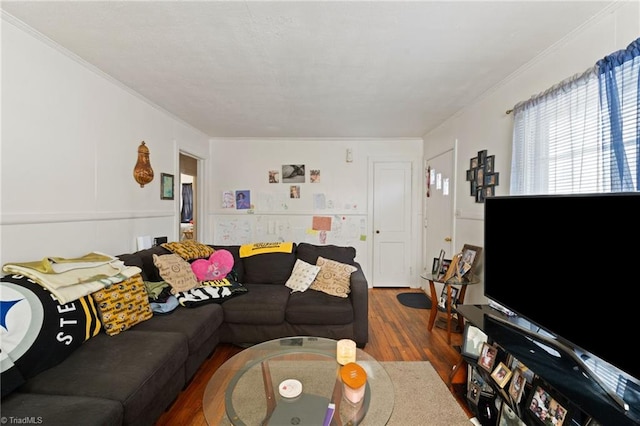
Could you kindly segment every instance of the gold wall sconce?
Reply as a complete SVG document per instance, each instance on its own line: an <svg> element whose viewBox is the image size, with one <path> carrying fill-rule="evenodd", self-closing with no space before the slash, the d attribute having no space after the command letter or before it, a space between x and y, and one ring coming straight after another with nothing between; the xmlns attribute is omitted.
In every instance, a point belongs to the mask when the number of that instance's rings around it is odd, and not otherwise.
<svg viewBox="0 0 640 426"><path fill-rule="evenodd" d="M141 188L152 181L154 177L154 173L150 163L149 154L149 150L144 141L143 140L138 149L138 153L137 162L134 168L133 175L137 183L139 183Z"/></svg>

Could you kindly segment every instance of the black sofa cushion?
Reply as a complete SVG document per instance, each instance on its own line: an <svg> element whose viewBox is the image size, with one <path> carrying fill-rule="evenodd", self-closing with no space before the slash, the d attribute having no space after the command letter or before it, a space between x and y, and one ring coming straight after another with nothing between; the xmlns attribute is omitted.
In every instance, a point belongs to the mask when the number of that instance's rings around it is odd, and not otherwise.
<svg viewBox="0 0 640 426"><path fill-rule="evenodd" d="M188 340L189 353L193 353L197 351L205 340L217 330L222 323L224 318L221 306L217 304L200 305L197 309L190 309L182 307L178 307L168 315L154 315L153 320L143 322L135 326L135 331L178 332L184 334Z"/></svg>
<svg viewBox="0 0 640 426"><path fill-rule="evenodd" d="M350 299L333 296L320 291L310 289L303 292L295 292L290 295L286 310L285 317L286 321L292 324L316 324L320 325L331 324L348 324L354 322L354 315L352 303Z"/></svg>
<svg viewBox="0 0 640 426"><path fill-rule="evenodd" d="M320 257L351 265L355 265L355 261L356 251L354 247L347 247L331 245L319 246L306 243L299 243L296 250L297 257L304 261L313 265L316 265L318 257Z"/></svg>
<svg viewBox="0 0 640 426"><path fill-rule="evenodd" d="M159 272L154 263L153 254L162 255L173 253L162 246L156 246L149 249L142 250L134 253L123 254L116 256L128 266L136 266L142 269L142 277L144 281L158 282L164 280L160 277Z"/></svg>
<svg viewBox="0 0 640 426"><path fill-rule="evenodd" d="M124 412L122 404L117 401L106 399L78 396L47 395L41 394L30 394L15 392L2 400L2 414L4 418L23 419L33 419L37 424L40 420L43 425L56 425L93 426L122 425Z"/></svg>
<svg viewBox="0 0 640 426"><path fill-rule="evenodd" d="M244 294L226 301L222 304L225 322L229 323L250 324L262 325L267 324L282 324L285 319L285 310L289 296L290 289L284 286L257 284L244 284L248 291Z"/></svg>
<svg viewBox="0 0 640 426"><path fill-rule="evenodd" d="M292 253L269 253L259 254L248 257L242 259L245 271L243 284L247 283L256 284L280 284L284 285L290 276L296 260L296 245L294 243Z"/></svg>
<svg viewBox="0 0 640 426"><path fill-rule="evenodd" d="M77 350L60 364L43 372L27 381L18 391L23 392L102 398L118 401L124 406L124 424L140 424L141 416L155 419L175 396L185 384L185 376L184 365L188 355L188 347L186 335L179 333L167 332L135 331L136 327L114 336L109 336L103 333L93 338L84 344L81 350ZM153 413L150 407L162 406L159 413ZM166 401L160 400L165 396L170 399Z"/></svg>

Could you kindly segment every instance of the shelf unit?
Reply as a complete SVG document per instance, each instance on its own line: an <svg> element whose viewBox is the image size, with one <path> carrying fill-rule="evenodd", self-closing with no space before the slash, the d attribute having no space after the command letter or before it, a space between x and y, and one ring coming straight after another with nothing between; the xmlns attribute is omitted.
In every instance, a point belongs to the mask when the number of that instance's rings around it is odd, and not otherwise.
<svg viewBox="0 0 640 426"><path fill-rule="evenodd" d="M467 370L467 397L469 405L483 425L497 425L501 416L511 416L503 423L518 425L516 417L526 425L544 426L551 423L542 417L558 413L555 425L586 426L612 425L621 426L640 425L640 387L623 376L618 377L618 391L626 396L625 401L637 401L626 408L621 407L622 397L617 401L611 390L601 385L602 381L590 372L572 350L531 326L529 330L523 324L523 319L505 315L487 305L458 305L457 312L468 323L482 331L487 337L487 343L498 350L492 370L501 362L513 372L516 366L525 366L526 372L523 392L519 402L510 394L511 378L501 387L492 375L495 370L489 371L483 368L475 357L463 356L461 362ZM533 410L545 397L548 402L538 411ZM483 390L478 396L475 382L481 383ZM545 394L539 400L537 395ZM456 366L461 371L463 366Z"/></svg>

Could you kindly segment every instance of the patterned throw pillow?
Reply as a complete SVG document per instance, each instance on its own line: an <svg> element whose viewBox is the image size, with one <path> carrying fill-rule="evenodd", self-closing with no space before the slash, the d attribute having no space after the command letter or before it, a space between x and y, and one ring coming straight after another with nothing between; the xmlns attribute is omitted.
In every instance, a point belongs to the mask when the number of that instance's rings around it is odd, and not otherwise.
<svg viewBox="0 0 640 426"><path fill-rule="evenodd" d="M231 298L248 292L248 289L232 278L224 278L226 279L201 282L199 287L183 292L178 292L176 296L180 305L188 308L195 307L205 304L212 303L222 303Z"/></svg>
<svg viewBox="0 0 640 426"><path fill-rule="evenodd" d="M320 267L318 274L310 287L311 289L321 291L331 295L346 298L350 290L350 275L358 269L354 266L342 263L321 257L318 257L316 265Z"/></svg>
<svg viewBox="0 0 640 426"><path fill-rule="evenodd" d="M105 332L110 335L115 335L126 330L139 323L149 319L154 315L148 301L148 296L141 275L137 274L131 278L119 283L114 284L91 294L96 304L101 317L102 322Z"/></svg>
<svg viewBox="0 0 640 426"><path fill-rule="evenodd" d="M154 254L153 257L154 263L157 268L162 279L168 283L172 288L172 292L175 296L177 292L189 290L198 286L199 284L193 271L190 264L185 260L176 254L161 255L161 256Z"/></svg>
<svg viewBox="0 0 640 426"><path fill-rule="evenodd" d="M198 242L194 240L183 240L185 241L164 243L161 246L178 255L183 259L187 261L204 258L208 258L213 254L215 250L209 246Z"/></svg>
<svg viewBox="0 0 640 426"><path fill-rule="evenodd" d="M284 285L292 289L292 293L297 291L302 292L307 290L313 282L320 270L320 266L310 264L302 260L297 259L290 277Z"/></svg>

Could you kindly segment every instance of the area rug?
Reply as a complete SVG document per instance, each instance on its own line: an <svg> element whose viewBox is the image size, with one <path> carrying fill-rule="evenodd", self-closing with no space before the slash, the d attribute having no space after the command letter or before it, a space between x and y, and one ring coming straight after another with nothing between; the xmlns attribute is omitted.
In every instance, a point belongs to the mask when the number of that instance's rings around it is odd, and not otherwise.
<svg viewBox="0 0 640 426"><path fill-rule="evenodd" d="M449 390L447 386L429 362L423 361L395 361L393 362L381 362L393 384L393 394L390 388L384 397L394 397L394 407L386 426L467 426L472 423ZM372 412L371 421L367 421L367 415L359 425L366 426L382 426L374 421L375 416ZM220 424L225 425L233 424L226 417ZM255 385L260 385L261 378L257 375ZM260 413L264 412L261 408Z"/></svg>
<svg viewBox="0 0 640 426"><path fill-rule="evenodd" d="M395 362L381 362L394 384L394 408L387 426L468 426L472 423L446 385L429 362L419 361L399 361ZM367 423L366 415L361 425L377 426Z"/></svg>
<svg viewBox="0 0 640 426"><path fill-rule="evenodd" d="M405 306L413 308L422 309L431 309L431 302L429 298L424 293L412 292L408 292L406 293L401 293L397 294L397 298L400 303Z"/></svg>

